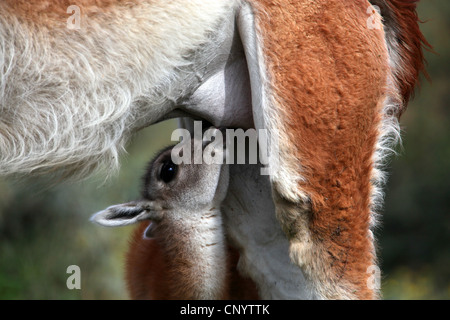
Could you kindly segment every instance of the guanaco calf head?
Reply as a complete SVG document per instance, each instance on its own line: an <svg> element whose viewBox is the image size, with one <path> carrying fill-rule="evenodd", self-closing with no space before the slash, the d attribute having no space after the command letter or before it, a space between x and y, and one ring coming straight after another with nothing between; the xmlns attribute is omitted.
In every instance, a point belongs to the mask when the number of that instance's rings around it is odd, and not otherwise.
<svg viewBox="0 0 450 320"><path fill-rule="evenodd" d="M219 299L227 297L230 286L230 269L229 256L220 208L227 192L229 175L228 166L219 161L215 164L175 163L174 154L189 150L170 147L159 153L149 165L145 175L141 200L112 206L94 215L90 220L105 226L124 226L146 220L152 221L145 230L141 240L135 241L134 245L147 248L128 260L127 273L133 279L129 285L132 297L159 298L163 290L168 293L161 296L178 299ZM162 257L164 267L157 265L146 265L144 275L140 276L141 263L147 264L144 255L152 255L155 247L158 247L158 258ZM190 152L194 155L196 147L212 149L210 143L206 142L191 141ZM223 153L223 145L212 147L217 156ZM140 294L133 294L137 282ZM134 252L135 248L131 247L129 252ZM151 260L155 261L157 256L153 256ZM151 278L150 284L144 284Z"/></svg>
<svg viewBox="0 0 450 320"><path fill-rule="evenodd" d="M173 160L174 145L160 152L148 165L144 178L144 183L141 200L111 206L93 215L91 221L106 226L122 226L136 223L145 220L150 220L159 224L167 215L172 219L195 220L200 218L205 211L215 208L219 209L222 202L225 198L228 186L228 166L220 163L214 164L205 164L185 163L177 164ZM191 151L194 156L194 146L199 145L191 142ZM204 149L209 143L204 142L200 144ZM223 149L218 151L223 153Z"/></svg>

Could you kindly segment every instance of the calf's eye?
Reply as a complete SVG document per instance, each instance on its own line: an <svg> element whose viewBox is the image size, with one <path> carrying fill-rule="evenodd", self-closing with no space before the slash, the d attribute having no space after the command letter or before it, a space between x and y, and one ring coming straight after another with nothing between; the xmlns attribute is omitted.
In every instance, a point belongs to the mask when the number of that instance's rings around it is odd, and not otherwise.
<svg viewBox="0 0 450 320"><path fill-rule="evenodd" d="M171 161L167 161L162 165L161 170L159 176L162 181L166 183L168 183L172 181L175 177L178 170L178 167Z"/></svg>

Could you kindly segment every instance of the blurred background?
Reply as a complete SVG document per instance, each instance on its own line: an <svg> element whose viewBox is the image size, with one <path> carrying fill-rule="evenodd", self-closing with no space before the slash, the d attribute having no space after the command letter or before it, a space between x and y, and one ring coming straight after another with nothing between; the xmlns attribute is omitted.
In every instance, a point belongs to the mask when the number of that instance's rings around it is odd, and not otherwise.
<svg viewBox="0 0 450 320"><path fill-rule="evenodd" d="M124 256L132 227L111 229L98 226L88 222L91 214L113 204L133 200L139 195L140 179L146 164L161 148L171 144L170 135L177 121L167 121L141 131L130 144L124 157L119 175L105 181L103 176L95 176L86 181L49 187L45 180L36 178L18 181L0 179L0 299L128 299L123 278ZM436 53L426 52L427 69L432 81L422 79L422 83L401 122L403 130L403 146L398 148L398 155L392 158L389 167L389 182L386 188L385 205L382 215L383 220L377 232L379 258L382 271L382 291L384 299L450 299L450 40L450 1L422 0L419 5L419 16L425 22L420 27ZM71 274L65 272L70 265L78 265L81 270L81 290L68 290L66 280Z"/></svg>

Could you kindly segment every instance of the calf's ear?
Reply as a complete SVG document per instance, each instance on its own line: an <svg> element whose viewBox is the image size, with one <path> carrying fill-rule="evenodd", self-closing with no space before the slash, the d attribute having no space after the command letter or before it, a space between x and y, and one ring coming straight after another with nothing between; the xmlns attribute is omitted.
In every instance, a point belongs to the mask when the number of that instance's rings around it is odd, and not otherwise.
<svg viewBox="0 0 450 320"><path fill-rule="evenodd" d="M155 206L153 202L147 201L141 202L132 202L115 205L109 207L92 215L91 221L98 224L111 227L122 226L133 224L145 220L159 221L162 217L162 212Z"/></svg>

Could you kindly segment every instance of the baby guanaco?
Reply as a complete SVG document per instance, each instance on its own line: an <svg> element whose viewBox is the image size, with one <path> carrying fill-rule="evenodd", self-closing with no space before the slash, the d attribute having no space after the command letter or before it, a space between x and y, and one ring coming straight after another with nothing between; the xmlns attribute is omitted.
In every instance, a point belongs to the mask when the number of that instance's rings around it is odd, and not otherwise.
<svg viewBox="0 0 450 320"><path fill-rule="evenodd" d="M149 165L144 178L144 186L141 200L112 206L94 215L91 220L104 226L122 226L140 222L133 235L127 256L126 279L131 298L137 299L258 299L256 287L250 279L241 277L237 270L238 252L227 243L220 207L227 193L229 177L228 166L221 161L214 164L175 164L172 158L174 147L169 147L159 153ZM223 146L216 150L216 157L223 153ZM192 139L191 150L193 156L195 143ZM202 148L206 147L207 143L202 142Z"/></svg>

